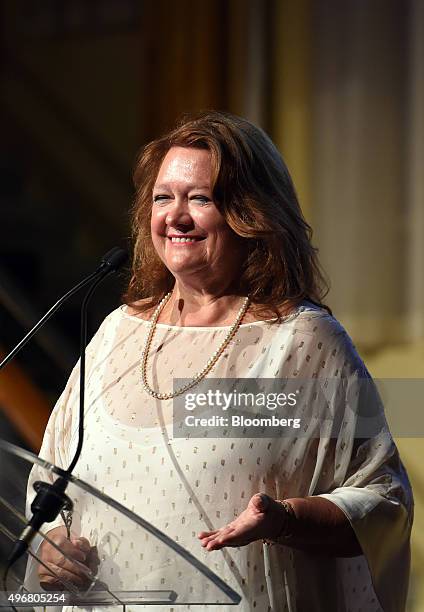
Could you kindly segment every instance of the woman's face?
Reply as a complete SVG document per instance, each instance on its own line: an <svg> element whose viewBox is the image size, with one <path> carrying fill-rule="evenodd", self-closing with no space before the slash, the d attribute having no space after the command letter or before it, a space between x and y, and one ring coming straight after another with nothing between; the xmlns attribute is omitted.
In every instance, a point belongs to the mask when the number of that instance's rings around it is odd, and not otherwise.
<svg viewBox="0 0 424 612"><path fill-rule="evenodd" d="M173 147L168 151L162 163L153 190L153 200L151 218L151 233L154 246L160 258L174 276L183 279L195 276L202 282L223 280L225 286L229 284L240 271L244 251L241 238L229 227L213 200L211 185L212 168L211 163L211 155L208 150L185 147Z"/></svg>

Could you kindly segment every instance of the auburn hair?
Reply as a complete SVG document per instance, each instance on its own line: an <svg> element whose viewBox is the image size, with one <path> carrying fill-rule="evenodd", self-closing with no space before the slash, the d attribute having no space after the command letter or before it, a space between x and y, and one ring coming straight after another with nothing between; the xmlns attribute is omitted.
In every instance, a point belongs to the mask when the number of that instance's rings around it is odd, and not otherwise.
<svg viewBox="0 0 424 612"><path fill-rule="evenodd" d="M300 302L306 299L332 312L321 302L330 289L317 258L317 249L311 244L312 230L302 213L291 177L280 153L265 132L245 119L223 112L207 111L193 115L185 115L172 131L146 145L139 154L134 173L135 197L132 213L133 251L132 274L123 301L140 312L156 306L165 294L173 289L175 278L157 255L152 242L150 226L153 187L165 154L173 147L191 147L209 150L211 154L213 199L219 210L232 230L246 241L246 257L239 278L239 295L248 295L259 312L274 312L278 316L287 314Z"/></svg>

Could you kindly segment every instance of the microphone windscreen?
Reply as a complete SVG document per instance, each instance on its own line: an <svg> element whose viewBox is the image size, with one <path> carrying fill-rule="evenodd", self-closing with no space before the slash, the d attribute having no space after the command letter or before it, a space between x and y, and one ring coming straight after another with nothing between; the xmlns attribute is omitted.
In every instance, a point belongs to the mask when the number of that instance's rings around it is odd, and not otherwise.
<svg viewBox="0 0 424 612"><path fill-rule="evenodd" d="M116 271L127 261L128 257L128 253L124 250L118 247L114 247L103 256L101 261L102 261L103 266L108 266L111 270Z"/></svg>

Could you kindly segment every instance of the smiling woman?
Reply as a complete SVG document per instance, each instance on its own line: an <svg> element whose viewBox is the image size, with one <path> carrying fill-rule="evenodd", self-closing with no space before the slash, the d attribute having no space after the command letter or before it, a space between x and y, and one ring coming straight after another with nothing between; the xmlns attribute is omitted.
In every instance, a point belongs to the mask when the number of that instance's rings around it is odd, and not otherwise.
<svg viewBox="0 0 424 612"><path fill-rule="evenodd" d="M87 349L87 397L93 398L85 415L86 442L74 474L96 486L109 486L115 497L185 547L243 595L240 612L267 611L401 612L405 605L409 567L409 546L413 501L408 478L389 431L377 393L365 405L360 392L362 382L370 383L370 376L345 330L322 303L326 287L311 240L311 229L303 218L290 176L280 154L264 132L242 118L212 111L184 120L175 130L144 147L135 170L136 197L133 209L134 250L132 275L123 305L107 317ZM287 432L267 436L261 429L252 437L245 431L233 438L209 423L199 436L180 437L173 427L173 398L201 391L199 384L211 383L211 398L226 378L260 383L271 378L281 392L293 380L302 391L301 402L274 411ZM58 588L57 577L46 571L46 566L76 585L84 582L83 559L94 549L100 549L111 519L94 500L79 517L65 550L80 564L67 562L46 542L39 549L45 565L38 567L38 579L47 588ZM49 421L40 456L66 468L76 443L78 426L78 363ZM151 545L143 541L144 563L120 564L121 580L135 585L140 575L154 588L172 582L174 566ZM195 583L181 583L180 601L189 601L192 591L208 602L208 591L194 578ZM118 559L101 549L103 577L112 575ZM370 412L379 430L361 430L357 417ZM48 535L63 545L66 532L59 520ZM127 560L133 553L123 541L118 552ZM230 612L231 607L206 605L200 609ZM175 387L175 378L189 381ZM29 486L38 477L35 468ZM250 427L255 420L247 410Z"/></svg>
<svg viewBox="0 0 424 612"><path fill-rule="evenodd" d="M191 234L205 238L205 244L197 244L192 254L205 257L203 271L198 289L203 292L205 282L209 282L214 299L208 308L227 314L226 321L237 311L239 302L233 297L249 295L251 305L245 320L256 320L288 313L306 297L319 305L327 290L327 284L319 265L316 250L311 243L312 230L303 218L290 175L280 154L264 132L243 119L221 113L212 112L183 120L175 130L145 146L137 163L134 178L137 191L133 211L133 230L135 243L133 265L133 275L125 299L137 312L150 311L164 295L175 287L175 276L156 248L157 240L173 233L176 237ZM170 311L178 321L175 291L161 319L167 321ZM172 220L177 213L178 228ZM184 296L189 300L191 290ZM211 225L202 229L202 223ZM153 240L144 240L150 234Z"/></svg>

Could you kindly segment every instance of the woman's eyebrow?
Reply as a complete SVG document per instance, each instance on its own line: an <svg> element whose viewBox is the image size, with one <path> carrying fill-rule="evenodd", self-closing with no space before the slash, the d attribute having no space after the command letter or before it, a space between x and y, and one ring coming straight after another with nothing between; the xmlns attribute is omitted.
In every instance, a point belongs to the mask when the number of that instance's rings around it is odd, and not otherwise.
<svg viewBox="0 0 424 612"><path fill-rule="evenodd" d="M202 185L190 184L186 185L185 183L184 187L189 189L190 190L196 190L194 189L203 190L208 190L210 189L210 185ZM154 185L153 190L163 190L172 189L172 185L168 184L156 184L158 185Z"/></svg>

